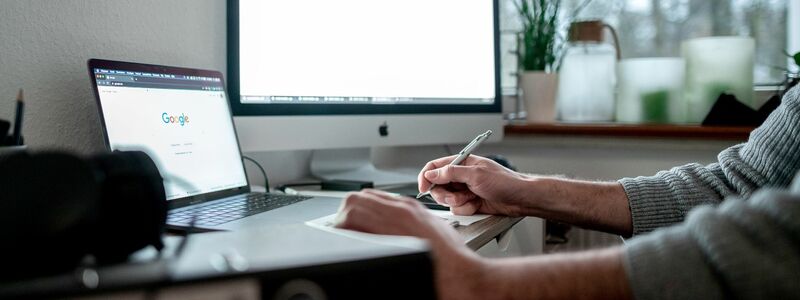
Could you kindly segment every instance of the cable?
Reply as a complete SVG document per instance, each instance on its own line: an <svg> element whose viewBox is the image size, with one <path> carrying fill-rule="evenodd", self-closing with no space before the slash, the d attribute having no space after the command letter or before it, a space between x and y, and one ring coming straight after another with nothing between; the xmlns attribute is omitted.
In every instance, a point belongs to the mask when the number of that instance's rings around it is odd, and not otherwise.
<svg viewBox="0 0 800 300"><path fill-rule="evenodd" d="M247 156L242 155L242 158L251 162L257 166L257 167L261 172L265 182L265 186L266 192L269 192L270 188L269 181L265 171L261 165L258 162L251 158Z"/></svg>

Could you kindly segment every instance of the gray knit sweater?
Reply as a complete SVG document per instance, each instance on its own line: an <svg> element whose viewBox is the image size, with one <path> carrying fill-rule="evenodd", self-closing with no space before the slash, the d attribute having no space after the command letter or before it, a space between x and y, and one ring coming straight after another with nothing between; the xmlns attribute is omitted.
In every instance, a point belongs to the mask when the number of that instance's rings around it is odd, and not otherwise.
<svg viewBox="0 0 800 300"><path fill-rule="evenodd" d="M691 164L660 172L650 177L625 178L620 180L628 196L632 217L634 235L656 231L629 241L625 249L625 268L635 297L639 299L686 299L761 298L765 299L800 298L800 173L800 88L795 88L784 97L782 105L771 115L764 124L752 132L747 142L724 150L718 155L718 162L706 166ZM796 173L798 176L790 193L786 191Z"/></svg>

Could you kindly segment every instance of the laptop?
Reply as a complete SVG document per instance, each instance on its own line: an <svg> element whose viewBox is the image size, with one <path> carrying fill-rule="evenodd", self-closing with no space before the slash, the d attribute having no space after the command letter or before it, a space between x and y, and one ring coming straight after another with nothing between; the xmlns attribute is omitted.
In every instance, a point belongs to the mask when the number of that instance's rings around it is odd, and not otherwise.
<svg viewBox="0 0 800 300"><path fill-rule="evenodd" d="M105 60L91 59L88 64L103 127L106 145L111 151L144 151L154 160L163 178L169 210L167 220L168 228L179 229L191 228L214 230L230 230L255 224L300 222L335 211L340 199L321 197L313 197L255 192L250 190L221 72Z"/></svg>

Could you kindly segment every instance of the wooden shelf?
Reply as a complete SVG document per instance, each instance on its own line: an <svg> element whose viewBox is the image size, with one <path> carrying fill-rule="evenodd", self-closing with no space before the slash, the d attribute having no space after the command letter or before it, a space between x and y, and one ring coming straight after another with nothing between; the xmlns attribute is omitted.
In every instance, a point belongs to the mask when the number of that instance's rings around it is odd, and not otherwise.
<svg viewBox="0 0 800 300"><path fill-rule="evenodd" d="M729 140L746 140L754 127L733 127L689 125L656 125L600 124L584 124L557 123L553 124L535 124L505 125L505 135L557 135L580 136L625 137L638 138L655 138Z"/></svg>

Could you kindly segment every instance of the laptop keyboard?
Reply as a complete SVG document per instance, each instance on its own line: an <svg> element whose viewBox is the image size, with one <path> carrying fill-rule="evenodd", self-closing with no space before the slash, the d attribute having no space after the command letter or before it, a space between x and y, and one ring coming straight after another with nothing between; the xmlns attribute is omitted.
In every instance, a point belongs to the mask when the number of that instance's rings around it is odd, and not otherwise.
<svg viewBox="0 0 800 300"><path fill-rule="evenodd" d="M208 204L203 204L169 212L167 219L167 224L183 225L188 226L196 215L195 226L215 226L267 211L297 203L312 198L307 196L275 194L255 193L251 193L239 198L235 198Z"/></svg>

